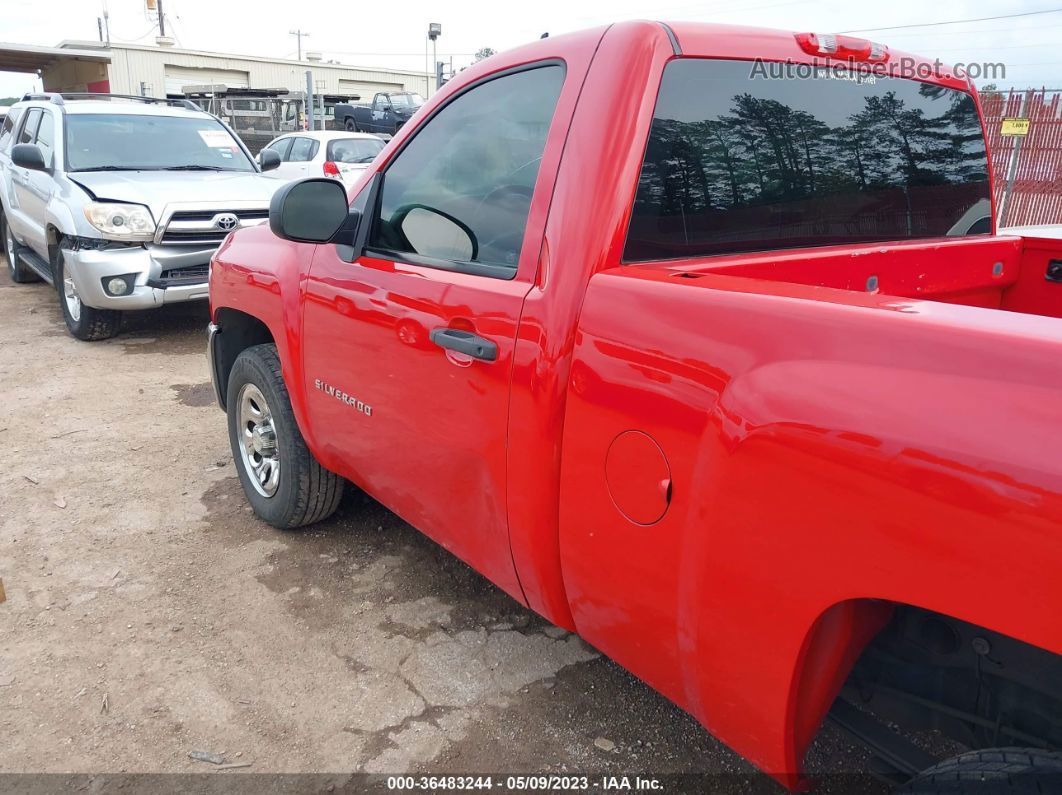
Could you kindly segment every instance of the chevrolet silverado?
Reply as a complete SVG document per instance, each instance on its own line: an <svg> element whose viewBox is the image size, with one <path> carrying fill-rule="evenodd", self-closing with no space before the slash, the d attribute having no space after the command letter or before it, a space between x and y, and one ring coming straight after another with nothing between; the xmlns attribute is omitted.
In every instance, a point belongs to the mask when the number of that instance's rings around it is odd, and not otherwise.
<svg viewBox="0 0 1062 795"><path fill-rule="evenodd" d="M861 38L710 25L627 22L518 47L465 70L433 97L348 191L332 179L287 184L271 200L269 224L231 234L212 260L210 362L240 478L254 512L278 528L295 528L331 515L348 481L367 492L530 608L589 642L695 716L708 730L788 788L805 787L804 754L825 719L868 746L875 774L909 792L1034 792L1062 782L1062 344L1062 247L1057 240L996 232L989 165L977 94L970 80ZM962 754L945 759L919 738L934 731Z"/></svg>

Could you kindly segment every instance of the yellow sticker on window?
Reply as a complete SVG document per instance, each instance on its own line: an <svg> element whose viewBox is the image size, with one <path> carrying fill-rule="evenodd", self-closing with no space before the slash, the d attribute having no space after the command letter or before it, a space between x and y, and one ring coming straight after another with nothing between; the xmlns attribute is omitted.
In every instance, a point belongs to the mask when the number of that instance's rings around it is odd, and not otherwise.
<svg viewBox="0 0 1062 795"><path fill-rule="evenodd" d="M1027 118L1003 118L1001 122L1001 135L1020 136L1024 136L1028 134L1030 127L1030 120Z"/></svg>

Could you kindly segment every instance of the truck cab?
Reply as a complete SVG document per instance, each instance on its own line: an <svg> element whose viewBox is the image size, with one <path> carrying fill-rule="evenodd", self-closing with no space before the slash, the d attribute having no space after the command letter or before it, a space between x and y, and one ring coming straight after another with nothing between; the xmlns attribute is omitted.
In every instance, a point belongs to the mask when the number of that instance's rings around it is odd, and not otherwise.
<svg viewBox="0 0 1062 795"><path fill-rule="evenodd" d="M359 131L391 136L395 134L424 103L424 98L414 92L378 92L369 106L360 105L338 104L335 108L335 119L337 124L342 120L344 127L347 131Z"/></svg>

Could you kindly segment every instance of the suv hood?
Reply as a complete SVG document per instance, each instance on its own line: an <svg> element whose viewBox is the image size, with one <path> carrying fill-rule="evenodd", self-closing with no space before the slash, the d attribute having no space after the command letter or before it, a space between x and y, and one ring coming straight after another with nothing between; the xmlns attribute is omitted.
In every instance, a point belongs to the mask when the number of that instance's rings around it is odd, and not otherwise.
<svg viewBox="0 0 1062 795"><path fill-rule="evenodd" d="M146 205L157 223L161 220L168 205L193 203L206 209L234 209L228 205L237 201L242 206L253 205L267 207L272 195L283 183L256 172L172 171L131 171L127 172L80 172L68 173L68 178L86 189L98 199Z"/></svg>

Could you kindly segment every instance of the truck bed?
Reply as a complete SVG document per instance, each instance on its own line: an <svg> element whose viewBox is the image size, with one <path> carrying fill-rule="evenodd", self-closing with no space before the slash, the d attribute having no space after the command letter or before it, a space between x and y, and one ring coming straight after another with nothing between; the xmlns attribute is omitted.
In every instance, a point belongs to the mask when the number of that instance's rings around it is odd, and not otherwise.
<svg viewBox="0 0 1062 795"><path fill-rule="evenodd" d="M934 301L1052 317L1062 317L1062 283L1046 278L1053 261L1062 272L1062 241L1045 238L1024 238L1009 236L994 236L974 239L926 241L767 252L667 263L682 278L695 278L708 273L850 291Z"/></svg>

